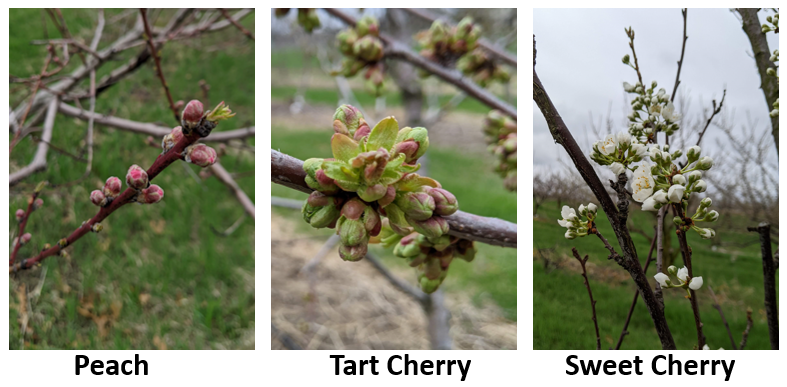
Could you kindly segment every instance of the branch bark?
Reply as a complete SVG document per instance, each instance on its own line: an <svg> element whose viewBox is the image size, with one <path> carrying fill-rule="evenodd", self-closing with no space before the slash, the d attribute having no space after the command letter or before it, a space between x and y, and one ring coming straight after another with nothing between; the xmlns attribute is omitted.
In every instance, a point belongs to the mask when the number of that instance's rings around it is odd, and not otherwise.
<svg viewBox="0 0 787 387"><path fill-rule="evenodd" d="M57 112L58 100L54 97L49 103L44 124L43 132L34 157L30 164L9 175L9 186L13 186L25 178L38 171L45 169L47 164L46 157L49 147L49 143L52 138L53 129L55 118Z"/></svg>
<svg viewBox="0 0 787 387"><path fill-rule="evenodd" d="M220 181L226 185L232 190L236 197L243 207L246 212L255 220L255 208L254 204L246 194L238 185L226 169L218 162L217 162L209 167L214 176Z"/></svg>
<svg viewBox="0 0 787 387"><path fill-rule="evenodd" d="M634 281L645 302L653 321L663 349L676 349L675 344L667 323L663 310L660 306L641 267L634 245L625 223L619 221L619 212L594 170L570 132L566 126L543 86L534 68L533 75L533 98L546 119L551 133L555 141L565 149L583 179L591 189L607 216L616 235L623 254L622 267L627 270Z"/></svg>
<svg viewBox="0 0 787 387"><path fill-rule="evenodd" d="M517 112L516 108L498 98L488 91L480 87L473 82L464 77L458 70L448 69L425 58L411 51L407 46L384 34L380 34L380 38L386 45L384 51L386 57L396 59L404 60L432 74L453 85L475 99L493 109L497 109L516 120L517 118ZM325 8L326 12L338 18L349 25L355 26L356 20L352 17L337 9Z"/></svg>
<svg viewBox="0 0 787 387"><path fill-rule="evenodd" d="M775 282L776 270L772 254L770 232L770 225L767 223L761 223L756 227L748 227L747 230L751 232L758 232L760 240L763 265L764 281L765 306L767 317L771 348L775 351L779 349L778 305L776 297L776 280Z"/></svg>
<svg viewBox="0 0 787 387"><path fill-rule="evenodd" d="M719 313L723 323L726 329L732 345L733 349L736 350L738 349L728 323L724 315L723 311L711 286L709 284L708 288L710 292L713 299L713 306Z"/></svg>
<svg viewBox="0 0 787 387"><path fill-rule="evenodd" d="M630 333L627 330L637 302L639 297L639 292L640 291L636 290L633 300L627 315L625 323L615 348L615 350L619 350L622 344L624 337ZM655 246L656 238L652 238L651 244L646 263L643 270L646 275L649 266L651 261L653 261L652 256Z"/></svg>
<svg viewBox="0 0 787 387"><path fill-rule="evenodd" d="M517 244L517 225L513 223L499 219L479 216L458 210L455 214L445 217L450 227L449 234L461 238L498 246L516 248ZM302 169L303 161L275 150L271 149L271 181L278 184L309 194L313 191L304 181L306 174Z"/></svg>
<svg viewBox="0 0 787 387"><path fill-rule="evenodd" d="M576 248L572 248L573 255L580 263L582 270L582 274L581 274L584 279L584 284L587 289L589 295L592 311L592 319L594 323L596 338L597 345L595 350L601 350L601 343L597 319L595 306L597 301L593 299L592 291L588 279L585 265L589 257L588 255L585 255L584 259L580 257L579 253L577 252Z"/></svg>
<svg viewBox="0 0 787 387"><path fill-rule="evenodd" d="M762 32L762 28L757 13L759 8L739 8L736 9L741 16L742 22L742 29L746 34L750 42L761 81L761 86L767 105L767 112L771 111L774 103L778 98L779 91L778 78L770 76L765 73L769 67L776 67L770 61L771 51L769 48L765 33ZM776 147L777 153L779 152L779 122L778 117L771 117L772 133Z"/></svg>

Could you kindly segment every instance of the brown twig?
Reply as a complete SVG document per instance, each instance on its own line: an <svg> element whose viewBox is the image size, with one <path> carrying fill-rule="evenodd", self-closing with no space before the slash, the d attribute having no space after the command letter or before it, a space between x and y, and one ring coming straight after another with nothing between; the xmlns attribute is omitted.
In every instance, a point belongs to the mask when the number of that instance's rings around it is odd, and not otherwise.
<svg viewBox="0 0 787 387"><path fill-rule="evenodd" d="M635 34L633 30L630 26L626 31L627 35L630 39L629 45L632 51L634 62L634 69L636 70L639 82L643 89L646 88L642 78L634 45L634 40Z"/></svg>
<svg viewBox="0 0 787 387"><path fill-rule="evenodd" d="M632 277L646 304L660 340L663 349L676 349L675 343L669 329L665 315L656 298L644 273L637 257L637 253L625 222L621 223L618 216L618 210L592 166L587 159L549 97L534 68L533 77L533 98L544 116L554 140L566 150L577 170L596 197L602 209L606 213L623 253L623 258L618 262Z"/></svg>
<svg viewBox="0 0 787 387"><path fill-rule="evenodd" d="M762 222L756 227L748 227L747 230L751 232L755 232L759 233L763 266L764 282L765 307L766 311L771 349L778 350L779 348L778 305L776 295L776 280L775 282L776 271L772 254L770 231L770 224Z"/></svg>
<svg viewBox="0 0 787 387"><path fill-rule="evenodd" d="M683 35L681 53L679 61L677 62L678 66L675 83L673 89L670 100L674 102L677 90L680 83L680 75L682 67L687 39L688 39L687 32L687 8L681 10L683 21Z"/></svg>
<svg viewBox="0 0 787 387"><path fill-rule="evenodd" d="M23 217L20 221L19 225L19 229L15 245L9 259L9 265L13 264L18 252L22 245L22 235L24 235L24 231L28 221L29 217L34 210L36 200L45 184L42 183L36 188L31 196L28 201L28 205L26 209Z"/></svg>
<svg viewBox="0 0 787 387"><path fill-rule="evenodd" d="M253 41L255 41L255 39L251 32L249 31L244 27L230 15L229 14L225 9L221 8L217 9L220 11L223 16L246 36Z"/></svg>
<svg viewBox="0 0 787 387"><path fill-rule="evenodd" d="M140 8L140 11L142 18L149 50L154 60L158 76L165 91L169 106L173 113L176 122L180 123L180 115L174 103L168 86L163 74L160 61L160 57L157 52L155 45L152 40L152 34L148 23L146 8Z"/></svg>
<svg viewBox="0 0 787 387"><path fill-rule="evenodd" d="M95 122L99 124L141 134L145 134L160 138L170 133L172 129L154 124L150 123L142 123L121 118L103 115L96 113L92 114L85 110L77 108L61 102L58 106L58 111L63 114L68 116L86 120L93 118ZM237 139L242 139L255 136L255 127L249 127L232 130L219 132L214 130L209 136L202 139L201 142L225 142Z"/></svg>
<svg viewBox="0 0 787 387"><path fill-rule="evenodd" d="M702 349L706 343L702 324L695 290L689 288L690 297L689 301L690 301L694 317L696 332L697 330L697 349ZM678 229L676 233L678 237L679 244L684 264L688 271L689 279L694 277L692 266L691 256L692 254L691 249L688 245L685 231ZM678 203L673 205L673 214L679 214L684 217Z"/></svg>
<svg viewBox="0 0 787 387"><path fill-rule="evenodd" d="M635 293L622 330L617 343L614 350L619 350L622 344L624 337L630 333L627 330L636 305L639 297L639 291L635 289ZM654 250L656 238L652 238L647 260L643 270L646 274L649 266L651 261L653 261L652 256Z"/></svg>
<svg viewBox="0 0 787 387"><path fill-rule="evenodd" d="M20 120L18 125L20 129L15 133L14 137L11 141L9 149L10 154L13 150L13 149L18 141L26 120L30 112L35 100L38 90L41 85L43 81L43 77L46 73L46 71L53 57L51 50L48 54L41 72L31 94L29 102Z"/></svg>
<svg viewBox="0 0 787 387"><path fill-rule="evenodd" d="M706 131L711 123L712 119L721 111L726 94L726 87L723 92L723 97L717 107L716 103L716 99L712 100L713 107L711 116L708 119L705 126L701 132L700 132L697 144L699 146L704 135Z"/></svg>
<svg viewBox="0 0 787 387"><path fill-rule="evenodd" d="M384 34L380 34L380 39L386 44L384 52L386 57L403 60L408 62L442 79L442 80L455 86L473 98L493 109L497 109L516 120L517 118L517 112L516 108L498 98L493 94L477 85L465 77L457 70L451 70L429 60L416 53L412 52L407 46ZM325 8L325 11L341 20L347 24L353 26L356 24L356 19L337 9L329 8Z"/></svg>
<svg viewBox="0 0 787 387"><path fill-rule="evenodd" d="M129 187L105 207L101 207L97 214L77 228L67 237L62 239L52 247L42 251L34 257L17 262L9 267L9 273L27 269L32 267L48 257L60 254L65 247L69 246L81 238L92 230L94 225L99 223L105 219L122 206L133 202L138 193L135 189ZM181 159L181 155L186 148L200 139L199 135L196 130L190 134L185 136L167 152L159 155L154 162L151 167L147 169L148 180L152 181L165 169L174 162ZM54 99L51 106L56 106L57 103Z"/></svg>
<svg viewBox="0 0 787 387"><path fill-rule="evenodd" d="M449 225L449 234L465 239L477 241L488 244L498 246L516 248L517 244L517 225L501 219L478 216L458 210L455 214L444 217ZM275 150L271 149L271 181L278 184L309 194L313 191L305 182L306 174L303 170L303 161Z"/></svg>
<svg viewBox="0 0 787 387"><path fill-rule="evenodd" d="M740 343L739 348L741 350L743 350L747 344L748 337L751 329L753 325L752 314L752 310L748 308L747 313L747 325L742 335L742 339Z"/></svg>
<svg viewBox="0 0 787 387"><path fill-rule="evenodd" d="M28 176L45 168L47 164L46 157L52 136L57 107L58 103L57 99L51 99L46 115L43 132L35 154L33 160L26 166L14 172L9 175L9 185L13 186Z"/></svg>
<svg viewBox="0 0 787 387"><path fill-rule="evenodd" d="M87 177L92 172L93 154L93 127L94 123L93 114L95 112L96 94L96 70L92 69L90 72L90 109L91 117L88 121L88 124L86 136L87 158L87 165L83 177ZM103 30L105 22L103 10L99 10L98 19L98 23L95 34L89 48L94 51L97 49Z"/></svg>
<svg viewBox="0 0 787 387"><path fill-rule="evenodd" d="M656 237L657 241L656 260L656 273L663 273L664 232L664 217L667 210L667 206L663 206L657 213L657 220ZM654 293L658 301L661 308L664 309L663 290L658 282L656 282Z"/></svg>
<svg viewBox="0 0 787 387"><path fill-rule="evenodd" d="M584 259L580 257L579 253L577 252L576 248L572 248L573 255L579 262L581 266L582 270L582 275L584 279L584 284L587 289L589 296L591 304L592 312L592 319L594 323L597 345L596 349L599 350L601 349L601 342L598 325L596 314L596 310L595 306L597 301L594 300L593 297L586 270L586 263L589 257L588 255L585 255Z"/></svg>
<svg viewBox="0 0 787 387"><path fill-rule="evenodd" d="M733 349L737 350L738 348L733 337L731 330L720 305L715 294L715 293L710 285L707 286L713 299L713 306L719 313L723 323L728 333Z"/></svg>
<svg viewBox="0 0 787 387"><path fill-rule="evenodd" d="M218 162L217 162L209 167L214 176L220 181L226 185L232 190L236 197L243 207L246 212L255 220L255 209L254 204L234 180L226 169Z"/></svg>

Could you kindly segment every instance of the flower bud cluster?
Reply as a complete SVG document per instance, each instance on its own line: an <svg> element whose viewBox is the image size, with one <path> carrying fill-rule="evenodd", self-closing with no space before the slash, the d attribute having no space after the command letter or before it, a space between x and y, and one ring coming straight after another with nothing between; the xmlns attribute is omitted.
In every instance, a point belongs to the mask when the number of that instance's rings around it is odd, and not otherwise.
<svg viewBox="0 0 787 387"><path fill-rule="evenodd" d="M472 51L478 47L478 40L481 33L481 27L474 23L472 17L466 17L461 20L457 26L453 27L447 26L442 20L435 20L429 30L422 31L416 34L415 38L421 49L420 54L430 60L441 64L445 66L453 66L458 58Z"/></svg>
<svg viewBox="0 0 787 387"><path fill-rule="evenodd" d="M602 141L597 141L593 146L593 151L590 155L590 158L600 165L607 165L613 172L617 176L629 169L630 164L641 161L647 155L647 147L636 138L631 136L628 132L623 131L616 134L610 134Z"/></svg>
<svg viewBox="0 0 787 387"><path fill-rule="evenodd" d="M313 8L297 8L297 23L308 33L312 33L313 30L321 26L320 20L317 14L317 10ZM289 12L291 8L275 8L274 11L276 17L279 18L285 17Z"/></svg>
<svg viewBox="0 0 787 387"><path fill-rule="evenodd" d="M375 241L379 240L385 248L393 248L394 255L408 260L410 266L418 269L418 282L421 289L426 293L432 293L437 290L447 276L449 266L455 258L470 262L474 259L477 250L473 241L463 239L448 235L444 235L434 238L415 232L404 236L397 233L391 228L388 219L383 219L383 227L379 236Z"/></svg>
<svg viewBox="0 0 787 387"><path fill-rule="evenodd" d="M517 125L516 121L497 110L492 110L487 116L484 122L484 134L490 152L496 156L498 163L494 169L504 180L504 184L507 189L515 192L517 188Z"/></svg>
<svg viewBox="0 0 787 387"><path fill-rule="evenodd" d="M561 213L562 219L558 219L558 223L562 227L568 228L564 236L567 239L572 239L579 237L586 236L595 226L594 222L597 212L597 206L590 202L587 206L580 204L578 213L575 209L568 206L563 206Z"/></svg>
<svg viewBox="0 0 787 387"><path fill-rule="evenodd" d="M347 77L352 77L365 69L363 73L366 87L376 96L380 96L384 90L384 67L382 61L384 54L383 42L379 39L379 22L373 17L368 15L361 18L356 24L355 28L350 28L339 32L336 36L337 43L340 51L344 56L341 69L332 72L332 75L341 75Z"/></svg>
<svg viewBox="0 0 787 387"><path fill-rule="evenodd" d="M313 158L305 161L303 167L307 175L305 179L308 186L317 191L310 196L303 208L304 219L314 227L337 227L337 232L342 238L341 256L346 260L356 261L364 257L369 238L379 234L381 217L388 217L391 229L402 235L407 235L415 231L432 238L438 238L448 232L448 223L443 217L458 211L458 204L455 196L441 187L438 181L415 174L420 165L415 162L428 150L429 142L426 128L400 128L394 117L387 117L370 130L359 110L347 104L338 108L334 116L334 134L330 140L334 158L325 159Z"/></svg>
<svg viewBox="0 0 787 387"><path fill-rule="evenodd" d="M137 203L144 204L153 204L158 202L163 198L164 194L163 190L159 185L149 183L147 172L137 165L132 165L129 169L126 176L126 182L128 186L136 191L134 199ZM100 191L94 191L91 195L91 200L96 204L93 200L93 195ZM110 183L110 180L107 180L107 185L105 185L105 191ZM109 178L113 180L118 178ZM118 187L118 195L119 193L119 185Z"/></svg>
<svg viewBox="0 0 787 387"><path fill-rule="evenodd" d="M670 275L676 276L678 282L672 282L669 275L660 272L653 276L662 288L682 288L686 290L688 294L688 298L690 298L690 293L689 289L694 290L700 289L703 284L703 280L701 276L693 277L689 277L688 269L685 267L678 269L674 266L669 266L668 271Z"/></svg>
<svg viewBox="0 0 787 387"><path fill-rule="evenodd" d="M650 88L646 88L638 82L632 85L624 81L623 87L626 92L636 94L635 98L631 101L632 111L628 116L629 122L629 133L636 138L642 143L652 142L656 133L660 131L664 132L668 135L672 135L679 127L678 122L682 116L675 112L675 108L664 88L655 91L658 83L653 81Z"/></svg>
<svg viewBox="0 0 787 387"><path fill-rule="evenodd" d="M225 105L224 101L220 102L212 111L205 113L203 105L199 100L192 100L185 106L181 115L181 125L180 134L176 133L178 128L176 128L162 140L162 147L165 152L179 141L181 135L190 136L195 130L200 137L207 137L220 121L228 119L235 115L228 106Z"/></svg>
<svg viewBox="0 0 787 387"><path fill-rule="evenodd" d="M43 199L39 198L34 198L32 197L28 199L28 205L31 205L31 212L36 210L42 207L44 203ZM15 216L16 220L20 223L24 220L27 215L24 209L18 209L15 212ZM39 190L36 195L41 191Z"/></svg>
<svg viewBox="0 0 787 387"><path fill-rule="evenodd" d="M779 13L776 13L776 14L772 16L768 16L766 19L767 23L762 24L762 32L765 33L770 32L774 32L778 33L779 21Z"/></svg>
<svg viewBox="0 0 787 387"><path fill-rule="evenodd" d="M464 75L468 76L481 87L486 87L492 82L497 81L501 83L507 83L510 79L510 72L492 59L486 51L480 49L476 49L460 58L457 62L456 66Z"/></svg>
<svg viewBox="0 0 787 387"><path fill-rule="evenodd" d="M119 178L114 176L107 179L102 189L103 190L95 190L91 192L90 199L93 204L100 207L108 206L117 196L119 196L122 188L122 184ZM138 170L136 168L134 177L138 175ZM142 169L135 165L131 167L136 167ZM145 173L145 179L147 176Z"/></svg>

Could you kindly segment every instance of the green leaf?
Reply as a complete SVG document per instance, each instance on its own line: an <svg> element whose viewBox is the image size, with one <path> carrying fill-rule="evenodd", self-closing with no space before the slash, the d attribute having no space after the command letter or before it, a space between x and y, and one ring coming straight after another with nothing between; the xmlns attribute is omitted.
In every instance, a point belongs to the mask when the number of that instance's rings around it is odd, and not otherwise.
<svg viewBox="0 0 787 387"><path fill-rule="evenodd" d="M387 163L386 168L396 168L403 164L403 163L405 159L405 155L401 153L399 153L397 157L391 160Z"/></svg>
<svg viewBox="0 0 787 387"><path fill-rule="evenodd" d="M342 162L340 161L326 161L322 163L322 168L324 172L329 178L337 180L350 181L357 181L359 177L355 173Z"/></svg>
<svg viewBox="0 0 787 387"><path fill-rule="evenodd" d="M388 185L392 184L398 181L403 177L403 173L391 168L386 168L383 173L379 180L380 184Z"/></svg>
<svg viewBox="0 0 787 387"><path fill-rule="evenodd" d="M389 151L393 148L399 130L398 127L398 123L394 117L390 116L380 121L371 131L368 141L367 149L374 150L381 148L383 148Z"/></svg>
<svg viewBox="0 0 787 387"><path fill-rule="evenodd" d="M359 150L358 143L346 135L338 134L334 134L331 139L331 148L335 159L346 162L359 154Z"/></svg>

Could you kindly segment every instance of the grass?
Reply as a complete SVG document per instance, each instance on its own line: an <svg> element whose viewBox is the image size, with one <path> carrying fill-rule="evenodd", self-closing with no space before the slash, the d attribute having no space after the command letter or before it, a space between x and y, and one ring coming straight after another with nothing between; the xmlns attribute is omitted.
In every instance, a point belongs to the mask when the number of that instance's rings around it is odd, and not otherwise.
<svg viewBox="0 0 787 387"><path fill-rule="evenodd" d="M746 349L770 349L763 303L762 264L758 243L732 251L713 249L710 241L701 239L693 232L688 235L693 252L692 262L695 274L702 276L706 284L697 293L706 338L711 349L731 349L731 343L718 312L713 308L708 286L712 286L718 297L737 344L746 325L746 308L752 308L754 323ZM587 292L578 271L561 269L556 270L546 269L539 252L534 252L533 270L534 306L534 349L595 349L595 336ZM560 210L556 202L549 202L538 211L539 218L534 220L534 249L555 248L551 258L561 261L574 260L569 249L575 246L582 255L588 254L595 269L590 271L590 284L597 303L596 307L603 348L614 347L622 329L635 289L628 275L612 261L606 259L608 253L598 239L593 237L579 238L569 241L563 237L564 230L556 223ZM696 331L690 305L679 289L667 289L665 293L665 311L670 329L679 349L690 349L696 345ZM623 341L622 349L659 349L660 344L644 303L640 300L637 305L628 330L630 334ZM722 238L726 242L739 242L757 240L754 234L718 230L717 238ZM634 209L631 213L634 223L641 229L652 230L653 215ZM634 233L633 237L641 262L645 261L650 243L644 236ZM618 248L609 223L601 213L597 225L600 231ZM654 285L655 267L652 263L647 275ZM678 249L676 237L670 240L674 252ZM682 267L681 258L677 256L675 266ZM626 274L622 276L612 276L611 271Z"/></svg>
<svg viewBox="0 0 787 387"><path fill-rule="evenodd" d="M10 314L10 348L18 349L22 340L18 290L23 284L28 292L41 285L40 297L34 299L24 343L25 349L194 349L253 348L254 312L254 222L248 218L229 236L220 236L211 229L224 230L244 215L244 211L224 185L214 178L196 179L197 166L178 162L169 167L154 181L166 191L163 201L154 205L126 205L103 222L103 232L87 235L68 248L69 257L49 257L41 268L12 275L9 288ZM151 165L160 151L145 145L143 136L96 125L93 172L85 179L69 186L85 172L85 163L50 148L47 169L31 176L11 190L10 213L24 206L35 184L46 179L51 185L41 195L46 204L32 214L26 230L33 234L33 240L19 252L22 259L65 236L98 211L88 200L90 191L101 187L107 176L123 177L130 164ZM238 31L231 28L191 42L169 42L161 53L163 70L175 100L202 99L198 80L205 79L210 86L210 103L225 100L238 115L216 129L227 130L254 124L254 49ZM96 111L138 121L175 125L151 60L131 76L111 87L97 99ZM10 11L10 65L12 75L24 77L38 72L45 56L45 46L30 46L29 40L44 38L40 10L14 9ZM52 144L74 156L84 156L86 122L60 115L56 118ZM71 33L89 42L93 34L96 10L62 10ZM230 146L220 162L231 172L253 171L255 154ZM12 151L10 163L17 168L30 162L37 146L28 136ZM99 50L125 31L125 25L136 16L132 15L121 21L107 24ZM126 51L99 71L97 79L139 52L140 48ZM236 180L249 197L254 197L254 178L246 177ZM204 48L228 43L226 49L210 52L193 48L196 41ZM12 104L20 103L26 94L22 89L11 92ZM47 21L50 38L60 38L51 22ZM254 16L245 18L242 24L253 30ZM81 63L75 55L64 75ZM156 25L163 25L169 17L161 14ZM17 222L10 216L11 230L15 233ZM121 11L107 10L108 19ZM39 282L44 268L47 276Z"/></svg>
<svg viewBox="0 0 787 387"><path fill-rule="evenodd" d="M490 172L493 168L492 157L473 157L449 148L429 147L429 176L435 178L458 198L461 210L480 215L496 217L516 223L516 194L504 190L500 177ZM516 261L516 250L478 244L479 252L472 263L456 262L451 265L449 274L442 286L446 292L469 292L478 303L490 300L498 304L510 320L517 320L517 309L516 288L517 284ZM272 147L302 160L312 157L331 157L330 140L331 131L319 130L306 130L290 131L276 126L272 130ZM271 195L299 199L305 199L306 195L278 185L273 185ZM406 267L405 261L394 257L391 252L375 248L387 265ZM308 233L313 232L302 220L299 211L277 209L281 214L285 214L302 226L298 229ZM415 273L412 278L405 278L414 283ZM331 231L320 230L327 236Z"/></svg>

